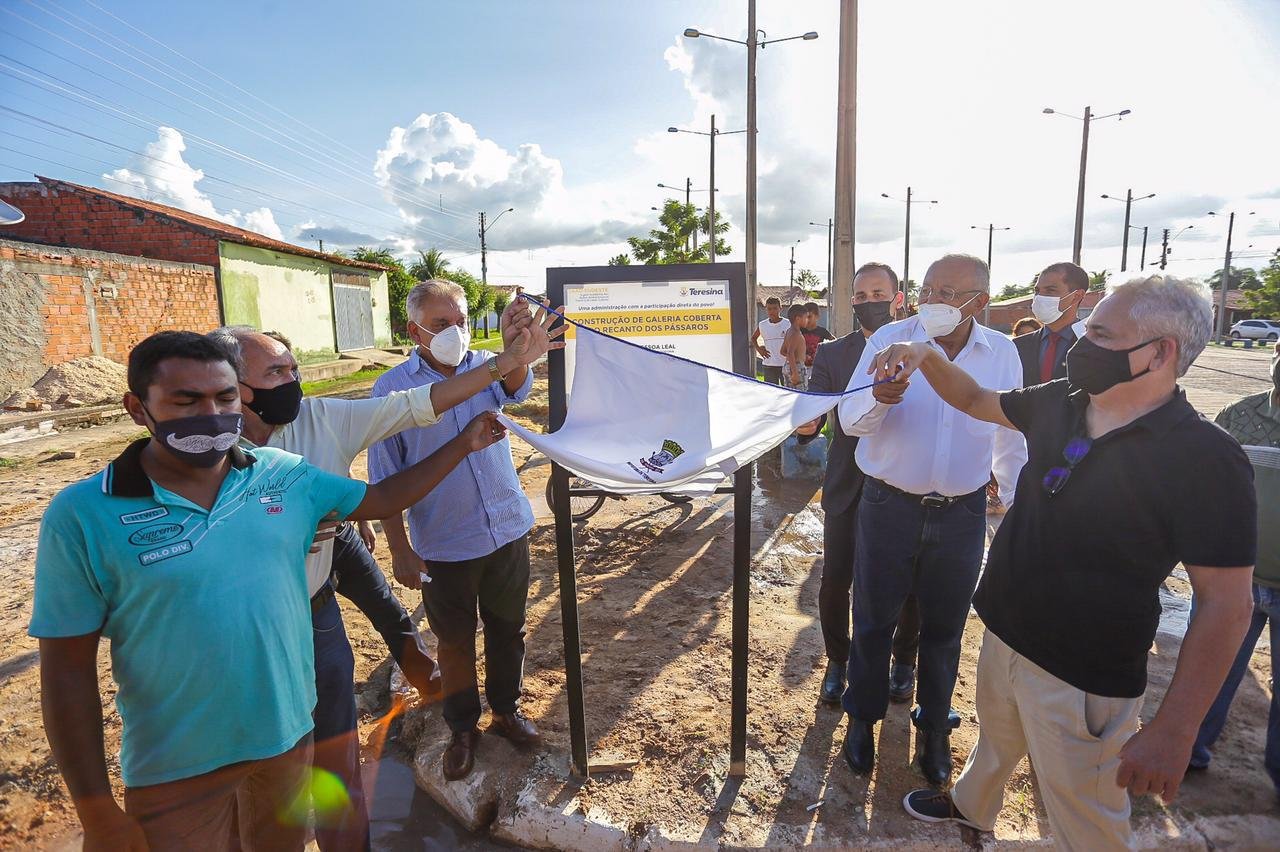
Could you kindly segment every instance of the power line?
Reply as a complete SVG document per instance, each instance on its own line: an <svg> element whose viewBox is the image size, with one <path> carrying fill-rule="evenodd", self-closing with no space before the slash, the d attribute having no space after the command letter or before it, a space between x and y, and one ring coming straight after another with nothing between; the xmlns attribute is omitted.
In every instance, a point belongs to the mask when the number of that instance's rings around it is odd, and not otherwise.
<svg viewBox="0 0 1280 852"><path fill-rule="evenodd" d="M44 77L66 85L50 84L4 62L0 62L0 73L64 98L73 97L100 111L108 112L133 120L127 122L151 131L158 131L161 125L156 119L119 108L104 100L88 90L16 60L12 60ZM252 165L316 191L348 203L354 203L396 222L397 227L402 227L403 223L399 218L383 210L339 194L299 176L197 134L178 129L185 137L205 147L210 147L246 164ZM450 235L418 224L419 229L437 238L470 248L470 244ZM78 89L87 94L81 95L73 89ZM136 122L140 120L148 123L141 125ZM4 66L12 71L3 71ZM15 70L20 77L11 72Z"/></svg>
<svg viewBox="0 0 1280 852"><path fill-rule="evenodd" d="M21 20L121 70L244 130L327 169L339 168L345 171L349 177L375 187L360 170L360 164L355 168L339 160L326 150L313 145L307 145L308 149L331 161L327 164L281 140L272 138L251 127L163 86L158 83L57 34L10 10L4 10ZM126 45L128 51L110 43L55 13L36 5L30 0L24 1L106 46L208 99L249 119L265 126L277 135L289 139L293 135L275 126L259 114L253 115L213 94L206 92L147 61L137 47L78 16L95 29ZM470 214L459 211L445 210L443 204L438 208L408 196L392 187L384 188L408 203L435 214L446 215L464 221L470 221ZM42 46L34 45L52 56L62 58ZM96 71L85 69L111 82L116 82ZM190 75L173 68L185 77L193 79ZM212 87L200 83L203 87L212 91Z"/></svg>

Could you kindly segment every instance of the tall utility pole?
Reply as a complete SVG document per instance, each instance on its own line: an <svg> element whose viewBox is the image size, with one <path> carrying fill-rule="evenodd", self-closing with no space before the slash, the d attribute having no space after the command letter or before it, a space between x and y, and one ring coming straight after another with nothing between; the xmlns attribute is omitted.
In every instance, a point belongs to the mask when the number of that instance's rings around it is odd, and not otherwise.
<svg viewBox="0 0 1280 852"><path fill-rule="evenodd" d="M992 266L993 252L993 236L994 230L999 230L1006 231L1011 229L1007 226L998 228L991 223L986 226L988 233L987 265L989 274ZM983 324L989 326L990 300L988 300L988 304L984 309L984 313ZM971 229L981 230L982 226L970 225Z"/></svg>
<svg viewBox="0 0 1280 852"><path fill-rule="evenodd" d="M1090 105L1085 107L1083 118L1083 126L1078 181L1077 203L1073 239L1073 263L1079 266L1081 259L1084 213L1085 186L1088 144L1090 125L1092 117Z"/></svg>
<svg viewBox="0 0 1280 852"><path fill-rule="evenodd" d="M487 220L487 215L483 210L479 214L479 227L478 231L480 242L482 267L482 283L487 285L487 245L486 243L487 231L492 227L508 212L513 212L514 208L507 208L501 212L491 222Z"/></svg>
<svg viewBox="0 0 1280 852"><path fill-rule="evenodd" d="M1143 234L1141 251L1140 266L1140 271L1145 271L1145 258L1148 234L1148 226L1143 226L1142 230Z"/></svg>
<svg viewBox="0 0 1280 852"><path fill-rule="evenodd" d="M1125 208L1125 214L1123 232L1122 259L1120 268L1122 272L1127 270L1127 259L1131 214L1131 208L1134 201L1141 201L1155 197L1155 192L1135 198L1132 194L1132 189L1128 189L1124 200ZM1120 199L1103 193L1101 198L1119 202Z"/></svg>
<svg viewBox="0 0 1280 852"><path fill-rule="evenodd" d="M717 238L716 229L715 202L715 144L717 132L715 122L715 116L713 113L710 118L710 148L709 181L708 219L709 239L709 262L713 264L716 262L716 242Z"/></svg>
<svg viewBox="0 0 1280 852"><path fill-rule="evenodd" d="M1230 285L1231 251L1231 245L1234 222L1234 210L1229 215L1229 221L1224 259L1224 263L1219 290L1218 335L1220 340L1225 338L1227 334L1227 310L1228 292Z"/></svg>
<svg viewBox="0 0 1280 852"><path fill-rule="evenodd" d="M841 335L854 329L852 305L852 281L855 268L854 253L856 164L857 29L858 0L840 0L837 118L834 218L834 242L831 253L833 270L829 282L828 302L833 334Z"/></svg>
<svg viewBox="0 0 1280 852"><path fill-rule="evenodd" d="M794 245L790 247L790 262L789 285L794 288L795 268L795 259L794 255L795 249Z"/></svg>
<svg viewBox="0 0 1280 852"><path fill-rule="evenodd" d="M1167 260L1169 236L1170 229L1164 228L1162 235L1162 241L1160 265L1160 269L1164 270L1167 264Z"/></svg>
<svg viewBox="0 0 1280 852"><path fill-rule="evenodd" d="M747 59L746 75L747 103L746 197L745 226L745 266L749 315L753 316L758 309L757 248L757 152L756 59L758 40L756 12L756 0L748 0Z"/></svg>
<svg viewBox="0 0 1280 852"><path fill-rule="evenodd" d="M482 283L487 285L487 260L486 237L486 213L482 210L479 214L479 228L478 232L480 241L482 268Z"/></svg>
<svg viewBox="0 0 1280 852"><path fill-rule="evenodd" d="M1130 114L1132 110L1126 109L1106 115L1094 117L1090 107L1086 106L1082 118L1057 111L1047 106L1041 111L1045 114L1056 114L1082 121L1083 125L1079 169L1076 211L1073 242L1073 262L1079 265L1081 258L1084 212L1085 183L1089 135L1092 121L1115 117L1122 121L1124 116Z"/></svg>
<svg viewBox="0 0 1280 852"><path fill-rule="evenodd" d="M904 288L908 287L909 273L910 236L911 228L911 206L915 203L937 204L937 200L924 200L912 198L913 191L912 187L908 186L905 201L906 210L903 270L901 280ZM892 200L903 201L903 199L896 199L886 193L881 193L881 197Z"/></svg>
<svg viewBox="0 0 1280 852"><path fill-rule="evenodd" d="M832 240L833 232L833 221L830 217L826 224L815 222L808 222L812 226L826 228L828 240L827 247L827 281L829 312L834 311L834 304L831 300L833 296L832 268L833 262L833 254L832 256L833 244Z"/></svg>

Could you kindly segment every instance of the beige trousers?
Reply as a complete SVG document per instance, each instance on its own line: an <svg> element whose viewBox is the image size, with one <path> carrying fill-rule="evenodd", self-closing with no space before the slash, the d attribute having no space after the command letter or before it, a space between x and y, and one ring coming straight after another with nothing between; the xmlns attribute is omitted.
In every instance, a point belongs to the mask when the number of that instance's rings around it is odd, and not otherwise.
<svg viewBox="0 0 1280 852"><path fill-rule="evenodd" d="M283 813L302 791L304 775L311 762L312 745L310 733L293 748L275 757L229 765L198 776L145 787L125 788L125 811L140 822L151 852L242 852L303 850L306 839L306 824Z"/></svg>
<svg viewBox="0 0 1280 852"><path fill-rule="evenodd" d="M977 672L976 709L980 727L979 738L952 790L953 801L962 814L983 828L991 831L1003 802L1004 786L1022 757L1029 754L1057 848L1085 852L1133 848L1128 791L1115 784L1120 749L1137 730L1142 699L1111 698L1088 694L1055 677L1011 649L990 630L984 636Z"/></svg>

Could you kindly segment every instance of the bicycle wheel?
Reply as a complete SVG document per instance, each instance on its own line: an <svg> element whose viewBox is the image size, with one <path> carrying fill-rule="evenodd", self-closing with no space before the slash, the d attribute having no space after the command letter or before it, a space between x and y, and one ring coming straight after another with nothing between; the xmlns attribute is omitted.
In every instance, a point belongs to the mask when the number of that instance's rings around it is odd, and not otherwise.
<svg viewBox="0 0 1280 852"><path fill-rule="evenodd" d="M570 496L570 511L573 521L585 521L597 513L604 503L605 497L597 495L593 497L588 496L580 497ZM545 491L545 499L548 506L554 513L555 509L553 482L549 477ZM588 487L590 484L576 477L570 477L569 482L570 489Z"/></svg>
<svg viewBox="0 0 1280 852"><path fill-rule="evenodd" d="M662 492L658 495L666 501L673 504L680 505L686 504L692 502L693 497L686 495L675 494L666 492Z"/></svg>

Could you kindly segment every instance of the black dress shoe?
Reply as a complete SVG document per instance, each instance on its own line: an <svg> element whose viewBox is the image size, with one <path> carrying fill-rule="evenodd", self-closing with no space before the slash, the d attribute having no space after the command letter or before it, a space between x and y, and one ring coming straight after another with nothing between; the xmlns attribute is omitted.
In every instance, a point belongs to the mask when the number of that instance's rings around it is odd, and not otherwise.
<svg viewBox="0 0 1280 852"><path fill-rule="evenodd" d="M825 703L835 705L840 704L846 687L845 676L846 665L833 661L828 661L820 692L820 700Z"/></svg>
<svg viewBox="0 0 1280 852"><path fill-rule="evenodd" d="M896 703L904 703L910 700L914 691L915 679L915 667L902 664L894 663L891 668L890 676L889 695L890 700Z"/></svg>
<svg viewBox="0 0 1280 852"><path fill-rule="evenodd" d="M542 741L541 736L535 725L526 719L518 710L508 714L495 714L486 732L504 737L518 747L532 747L540 745Z"/></svg>
<svg viewBox="0 0 1280 852"><path fill-rule="evenodd" d="M480 730L475 729L453 732L451 740L442 757L442 773L447 780L458 780L467 776L473 769L475 751L481 736Z"/></svg>
<svg viewBox="0 0 1280 852"><path fill-rule="evenodd" d="M917 728L918 757L917 762L927 782L932 786L940 789L946 786L951 776L952 768L952 758L949 741L950 730L936 731L924 728Z"/></svg>
<svg viewBox="0 0 1280 852"><path fill-rule="evenodd" d="M873 768L875 760L874 725L849 716L845 740L842 749L845 758L852 771L858 774L869 774Z"/></svg>

